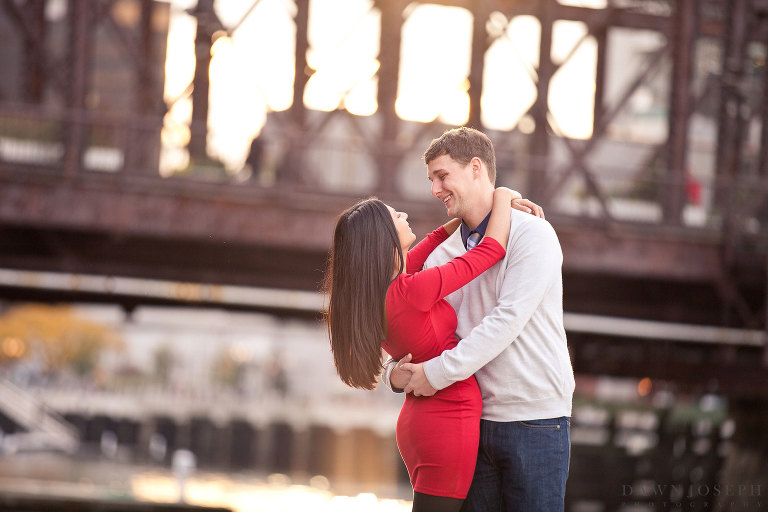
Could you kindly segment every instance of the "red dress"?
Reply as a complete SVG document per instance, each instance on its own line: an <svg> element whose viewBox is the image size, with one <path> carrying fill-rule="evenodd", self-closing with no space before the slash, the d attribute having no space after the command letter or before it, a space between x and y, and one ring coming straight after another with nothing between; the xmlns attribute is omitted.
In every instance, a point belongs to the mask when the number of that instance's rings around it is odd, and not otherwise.
<svg viewBox="0 0 768 512"><path fill-rule="evenodd" d="M398 276L389 287L386 298L388 334L382 346L393 358L398 359L411 352L414 363L424 362L457 345L455 334L457 323L455 310L443 298L462 287L501 259L506 252L496 240L487 236L474 249L444 265L420 271L427 257L449 235L441 226L408 252L406 272ZM477 458L482 400L476 380L473 376L439 391L433 397L416 397L412 394L407 394L397 422L396 435L398 447L408 470L414 490L421 493L465 499L472 479Z"/></svg>

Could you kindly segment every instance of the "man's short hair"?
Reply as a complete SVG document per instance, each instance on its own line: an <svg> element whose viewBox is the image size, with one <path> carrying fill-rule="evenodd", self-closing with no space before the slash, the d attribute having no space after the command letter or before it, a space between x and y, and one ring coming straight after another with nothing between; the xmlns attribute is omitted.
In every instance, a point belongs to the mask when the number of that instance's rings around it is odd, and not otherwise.
<svg viewBox="0 0 768 512"><path fill-rule="evenodd" d="M453 159L463 165L467 165L473 157L478 157L485 163L491 183L495 185L496 175L496 166L495 151L492 143L488 136L478 130L467 127L461 127L447 130L439 137L432 141L424 154L424 160L426 164L443 155L448 155Z"/></svg>

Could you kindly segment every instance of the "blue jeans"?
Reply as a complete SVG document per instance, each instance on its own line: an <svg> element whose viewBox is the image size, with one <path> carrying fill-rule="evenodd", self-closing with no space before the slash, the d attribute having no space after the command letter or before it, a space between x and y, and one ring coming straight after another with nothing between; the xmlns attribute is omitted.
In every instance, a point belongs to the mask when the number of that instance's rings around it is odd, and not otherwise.
<svg viewBox="0 0 768 512"><path fill-rule="evenodd" d="M514 422L498 422L481 420L480 441L476 468L468 495L461 512L555 512L564 510L564 497L570 459L570 417Z"/></svg>

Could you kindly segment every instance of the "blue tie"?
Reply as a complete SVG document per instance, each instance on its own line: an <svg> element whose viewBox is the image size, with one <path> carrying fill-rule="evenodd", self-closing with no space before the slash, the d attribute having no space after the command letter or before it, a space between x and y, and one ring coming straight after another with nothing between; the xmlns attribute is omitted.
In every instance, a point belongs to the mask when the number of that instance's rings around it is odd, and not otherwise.
<svg viewBox="0 0 768 512"><path fill-rule="evenodd" d="M476 231L472 231L466 241L467 250L471 250L473 248L479 243L481 238L481 234Z"/></svg>

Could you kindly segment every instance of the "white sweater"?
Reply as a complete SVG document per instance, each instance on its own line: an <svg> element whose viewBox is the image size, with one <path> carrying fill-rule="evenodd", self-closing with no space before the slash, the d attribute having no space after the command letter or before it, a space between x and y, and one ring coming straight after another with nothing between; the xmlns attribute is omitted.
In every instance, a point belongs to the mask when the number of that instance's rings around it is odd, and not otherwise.
<svg viewBox="0 0 768 512"><path fill-rule="evenodd" d="M511 230L505 258L463 288L445 298L456 309L458 322L457 334L461 340L458 346L424 363L425 374L433 387L440 390L475 373L483 398L482 418L494 421L518 421L570 416L575 383L563 323L562 284L562 251L555 231L547 221L513 209L511 213ZM459 229L434 250L427 260L425 268L442 264L465 252Z"/></svg>

